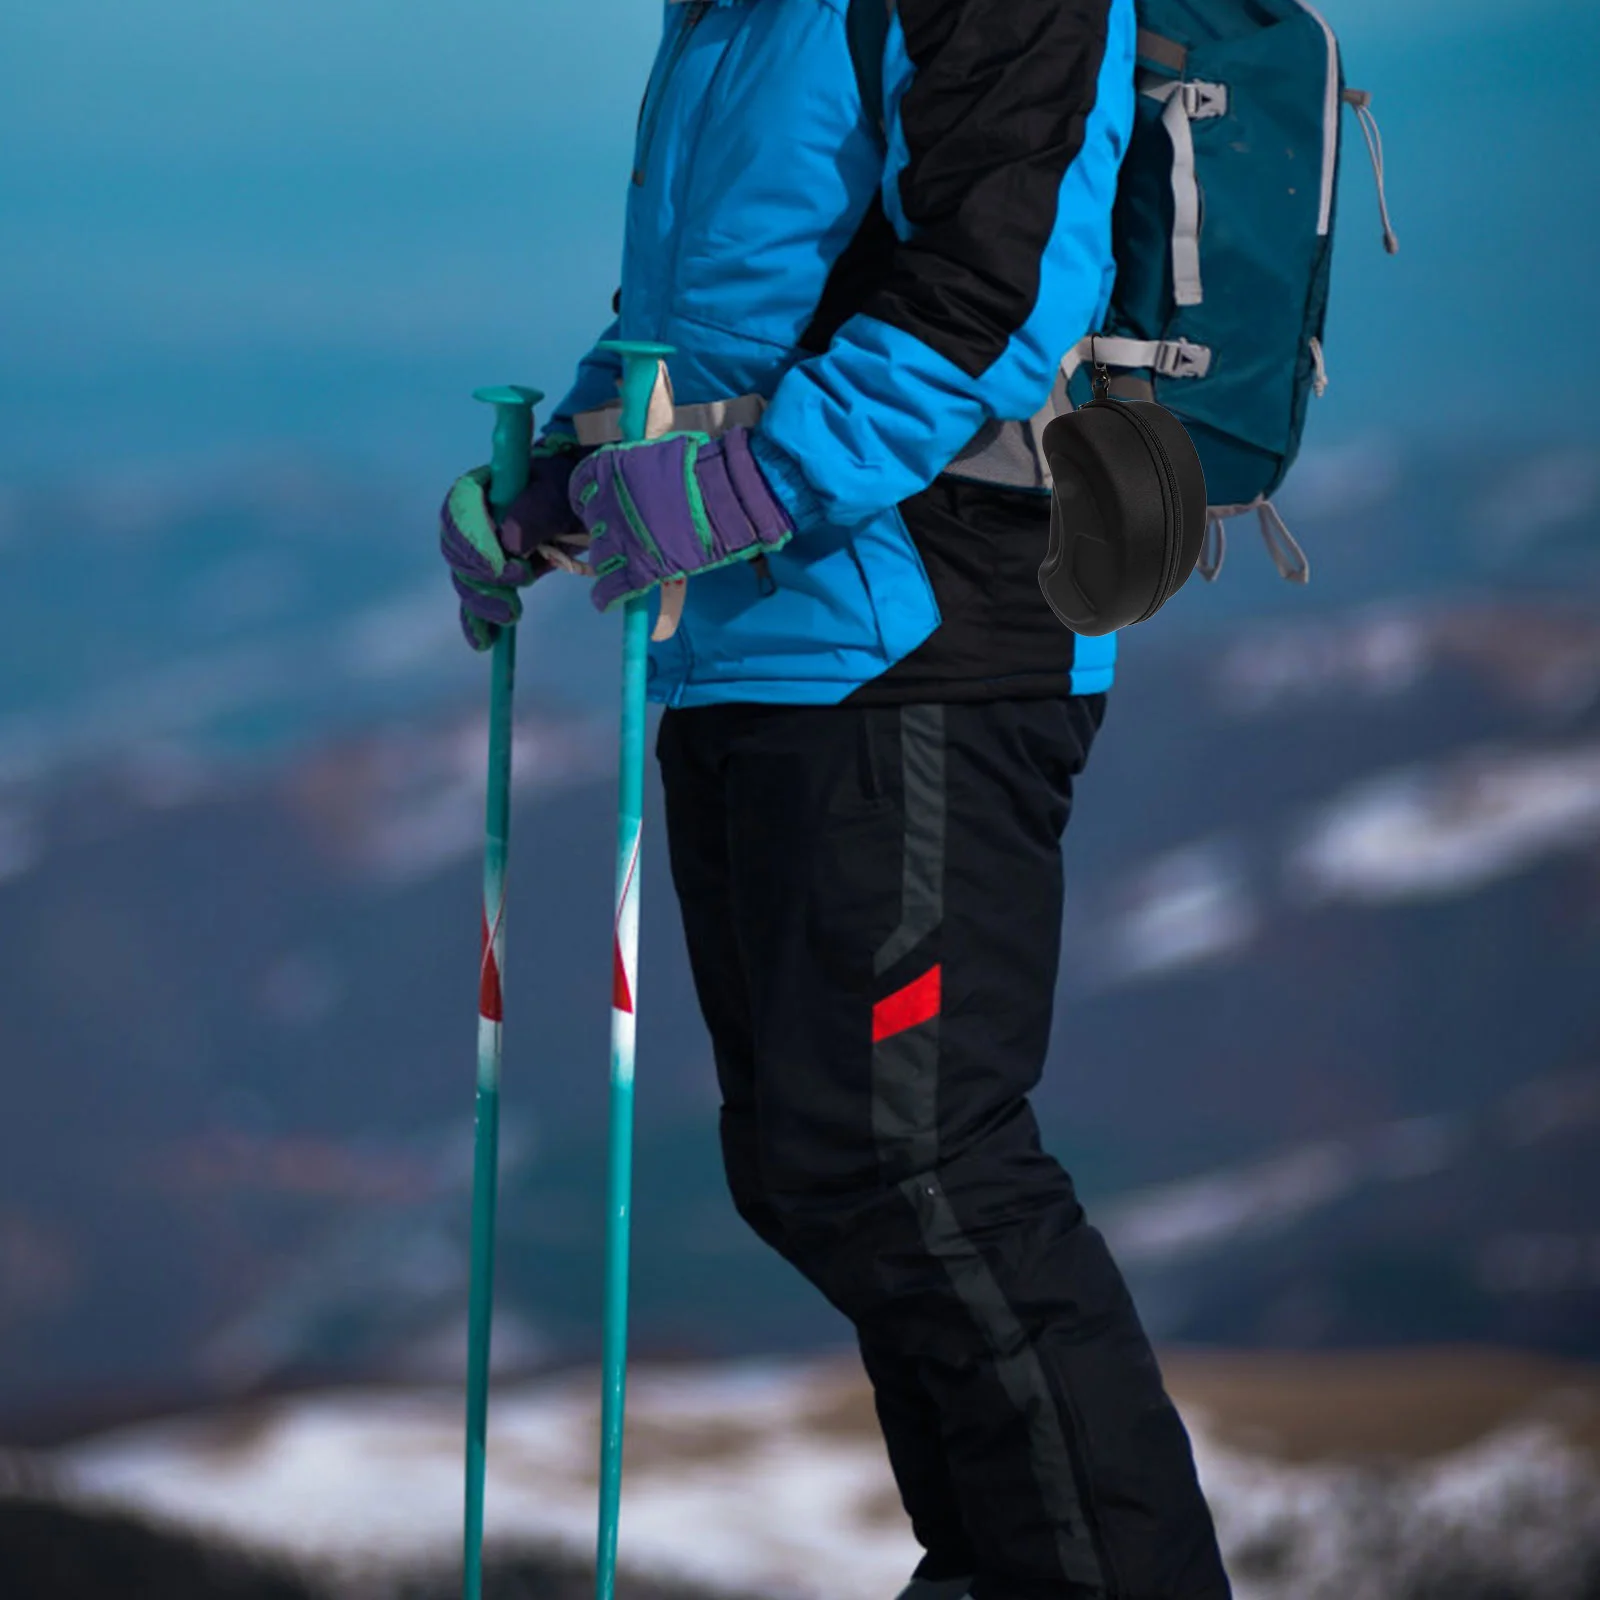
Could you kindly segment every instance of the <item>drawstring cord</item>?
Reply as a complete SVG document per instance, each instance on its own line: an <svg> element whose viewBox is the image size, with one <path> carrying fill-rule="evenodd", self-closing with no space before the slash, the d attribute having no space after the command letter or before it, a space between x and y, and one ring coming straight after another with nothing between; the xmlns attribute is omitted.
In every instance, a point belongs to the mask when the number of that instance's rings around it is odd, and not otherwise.
<svg viewBox="0 0 1600 1600"><path fill-rule="evenodd" d="M1343 91L1343 100L1353 108L1364 137L1375 176L1384 247L1387 253L1393 255L1399 250L1398 238L1392 227L1386 197L1384 160L1381 134L1371 107L1371 96L1367 91L1348 88Z"/></svg>

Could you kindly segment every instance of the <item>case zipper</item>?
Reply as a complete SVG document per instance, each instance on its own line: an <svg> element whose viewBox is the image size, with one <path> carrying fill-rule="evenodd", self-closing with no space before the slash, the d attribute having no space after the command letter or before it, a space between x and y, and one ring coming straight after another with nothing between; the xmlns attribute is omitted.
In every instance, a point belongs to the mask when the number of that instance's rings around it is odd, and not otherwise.
<svg viewBox="0 0 1600 1600"><path fill-rule="evenodd" d="M1163 556L1163 569L1160 587L1149 608L1136 621L1148 620L1171 594L1181 555L1182 537L1181 515L1182 505L1181 495L1174 471L1164 446L1153 428L1127 402L1113 402L1141 435L1156 464L1163 486L1168 514L1167 536Z"/></svg>

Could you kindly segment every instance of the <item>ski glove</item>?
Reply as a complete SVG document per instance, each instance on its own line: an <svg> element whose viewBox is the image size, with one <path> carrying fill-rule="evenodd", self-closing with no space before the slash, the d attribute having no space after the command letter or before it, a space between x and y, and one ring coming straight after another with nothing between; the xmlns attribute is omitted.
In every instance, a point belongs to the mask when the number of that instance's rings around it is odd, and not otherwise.
<svg viewBox="0 0 1600 1600"><path fill-rule="evenodd" d="M735 427L714 441L704 432L674 432L649 441L601 447L573 471L570 487L571 505L590 532L589 567L598 579L591 591L592 603L600 612L645 593L664 580L689 576L779 549L794 533L793 521L773 493L750 451L748 428Z"/></svg>
<svg viewBox="0 0 1600 1600"><path fill-rule="evenodd" d="M570 437L552 434L535 446L527 486L507 509L497 528L488 499L490 468L479 466L456 480L442 508L440 544L461 603L462 632L476 651L492 647L502 627L516 623L523 613L518 590L555 568L585 574L589 571L577 558L589 541L568 502L568 480L584 453Z"/></svg>

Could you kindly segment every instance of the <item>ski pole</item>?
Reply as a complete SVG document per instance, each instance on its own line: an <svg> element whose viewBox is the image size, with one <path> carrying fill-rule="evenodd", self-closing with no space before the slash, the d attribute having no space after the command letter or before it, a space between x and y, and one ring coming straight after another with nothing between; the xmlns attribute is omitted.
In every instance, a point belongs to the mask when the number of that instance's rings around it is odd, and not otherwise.
<svg viewBox="0 0 1600 1600"><path fill-rule="evenodd" d="M648 596L640 596L625 603L611 1052L608 1203L603 1340L600 1495L596 1584L597 1600L613 1600L620 1495L625 1394L634 1072L636 1033L639 873L645 736ZM623 356L621 433L627 443L651 435L651 400L670 345L608 340L599 347Z"/></svg>
<svg viewBox="0 0 1600 1600"><path fill-rule="evenodd" d="M503 1009L501 983L504 954L506 874L510 799L515 628L502 626L492 651L475 1114L470 1262L465 1509L464 1600L481 1600L486 1427L494 1259ZM497 518L528 482L534 405L544 397L535 389L497 386L475 390L474 398L495 407L489 500Z"/></svg>

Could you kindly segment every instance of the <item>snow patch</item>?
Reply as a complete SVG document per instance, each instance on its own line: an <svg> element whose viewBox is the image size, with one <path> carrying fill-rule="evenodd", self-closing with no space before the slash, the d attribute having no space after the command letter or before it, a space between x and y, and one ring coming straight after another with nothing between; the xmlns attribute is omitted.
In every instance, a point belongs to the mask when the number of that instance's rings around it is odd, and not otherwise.
<svg viewBox="0 0 1600 1600"><path fill-rule="evenodd" d="M731 1592L756 1590L780 1600L883 1600L897 1592L919 1554L894 1494L880 1440L865 1434L818 1431L814 1414L837 1398L837 1378L797 1365L746 1363L718 1369L630 1374L628 1468L624 1476L619 1561L642 1574L679 1577ZM278 1406L238 1434L201 1419L137 1429L78 1446L63 1457L66 1480L83 1496L128 1505L259 1546L353 1570L380 1571L446 1559L459 1545L463 1423L458 1395L330 1396ZM541 1544L592 1558L595 1534L599 1390L591 1373L496 1392L491 1409L485 1535L490 1545Z"/></svg>
<svg viewBox="0 0 1600 1600"><path fill-rule="evenodd" d="M1444 1593L1465 1598L1515 1594L1519 1600L1576 1600L1588 1594L1600 1560L1600 1483L1590 1459L1548 1426L1500 1430L1465 1450L1408 1468L1321 1464L1286 1466L1220 1450L1196 1428L1196 1454L1238 1600L1401 1600Z"/></svg>
<svg viewBox="0 0 1600 1600"><path fill-rule="evenodd" d="M1286 875L1292 890L1308 901L1347 900L1369 904L1406 899L1440 898L1472 892L1560 851L1586 846L1600 838L1600 743L1547 750L1477 750L1438 768L1406 768L1359 784L1314 816L1287 860Z"/></svg>
<svg viewBox="0 0 1600 1600"><path fill-rule="evenodd" d="M631 1374L618 1564L636 1573L781 1600L892 1600L920 1554L900 1507L860 1373L842 1359L637 1369ZM1408 1600L1431 1594L1578 1600L1600 1557L1600 1483L1591 1460L1551 1425L1508 1425L1460 1451L1410 1464L1284 1463L1223 1446L1204 1412L1187 1408L1200 1471L1240 1600ZM459 1545L462 1425L459 1394L328 1395L282 1403L245 1418L197 1418L122 1431L59 1452L49 1465L76 1497L120 1504L363 1578L454 1560ZM542 1546L591 1559L596 1518L599 1384L590 1372L495 1391L488 1453L487 1536L491 1547Z"/></svg>
<svg viewBox="0 0 1600 1600"><path fill-rule="evenodd" d="M1397 1120L1352 1137L1305 1144L1258 1162L1218 1169L1184 1181L1147 1188L1108 1203L1096 1217L1119 1259L1129 1264L1161 1263L1205 1253L1247 1239L1284 1232L1307 1216L1370 1184L1412 1181L1445 1169L1457 1158L1470 1131L1463 1120L1445 1115Z"/></svg>
<svg viewBox="0 0 1600 1600"><path fill-rule="evenodd" d="M1122 886L1110 908L1101 978L1112 981L1155 975L1231 954L1248 944L1255 934L1260 920L1250 899L1235 851L1222 841L1200 841L1159 857Z"/></svg>
<svg viewBox="0 0 1600 1600"><path fill-rule="evenodd" d="M1345 616L1252 629L1219 657L1214 682L1223 708L1237 716L1258 716L1307 701L1391 700L1411 690L1430 674L1451 666L1473 674L1499 697L1512 699L1545 716L1572 717L1600 695L1600 623L1580 595L1539 601L1509 598L1431 605L1387 603L1364 607Z"/></svg>
<svg viewBox="0 0 1600 1600"><path fill-rule="evenodd" d="M304 766L293 781L297 800L342 856L370 876L392 885L413 881L482 851L486 782L487 721L476 714L429 732L403 731L340 746ZM537 715L518 719L512 734L512 781L519 798L588 781L615 769L615 727L604 718L570 722Z"/></svg>
<svg viewBox="0 0 1600 1600"><path fill-rule="evenodd" d="M1253 715L1274 709L1283 702L1355 693L1368 698L1394 697L1412 688L1431 666L1437 649L1434 624L1420 612L1395 609L1366 610L1349 618L1320 622L1305 620L1290 628L1270 628L1248 636L1221 656L1216 681L1226 707L1237 715Z"/></svg>
<svg viewBox="0 0 1600 1600"><path fill-rule="evenodd" d="M1312 1144L1249 1167L1230 1169L1147 1191L1104 1208L1098 1220L1118 1258L1128 1264L1168 1260L1239 1238L1282 1231L1308 1213L1354 1190L1363 1173L1356 1151L1345 1141L1330 1140Z"/></svg>

